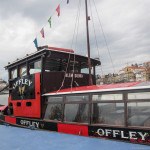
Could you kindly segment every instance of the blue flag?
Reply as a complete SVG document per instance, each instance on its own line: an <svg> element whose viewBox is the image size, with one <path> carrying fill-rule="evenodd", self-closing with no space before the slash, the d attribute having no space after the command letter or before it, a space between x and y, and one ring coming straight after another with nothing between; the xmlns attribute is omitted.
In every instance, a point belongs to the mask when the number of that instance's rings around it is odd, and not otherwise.
<svg viewBox="0 0 150 150"><path fill-rule="evenodd" d="M38 48L38 44L37 39L36 37L33 42L34 42L36 48Z"/></svg>

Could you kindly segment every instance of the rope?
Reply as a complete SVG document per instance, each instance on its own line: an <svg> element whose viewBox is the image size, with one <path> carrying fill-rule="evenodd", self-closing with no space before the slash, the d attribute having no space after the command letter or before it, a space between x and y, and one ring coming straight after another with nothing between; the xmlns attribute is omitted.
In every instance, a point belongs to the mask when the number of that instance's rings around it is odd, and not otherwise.
<svg viewBox="0 0 150 150"><path fill-rule="evenodd" d="M76 29L77 27L76 31L77 30L76 34L75 45L75 50L76 48L78 37L78 32L80 19L80 15L81 5L81 0L79 0L79 5L78 10L79 14L78 12L76 20L76 27L77 25ZM73 67L73 74L74 76L74 72L75 70L74 71L75 63L75 55L74 53ZM71 92L72 90L73 81L73 77L72 75L71 84Z"/></svg>
<svg viewBox="0 0 150 150"><path fill-rule="evenodd" d="M114 73L115 73L115 69L114 65L110 52L106 38L103 28L100 18L98 12L95 2L95 0L93 0L94 5L98 18L99 22L102 32L104 38L105 44L107 48L108 52L111 62Z"/></svg>
<svg viewBox="0 0 150 150"><path fill-rule="evenodd" d="M91 15L92 19L92 22L94 34L96 45L97 50L99 59L100 57L100 52L98 46L99 48L98 43L98 42L96 34L95 25L93 19L94 21L93 16L91 5L91 0L89 0L90 6ZM100 65L100 70L101 68L102 77L104 75L102 65Z"/></svg>
<svg viewBox="0 0 150 150"><path fill-rule="evenodd" d="M77 26L78 15L78 11L80 7L80 2L82 1L79 0L78 4L79 2L77 12L75 25L73 33L72 41L71 42L71 47L70 45L71 49L72 49L75 36L75 34ZM69 65L71 54L69 54L69 56L68 60L67 65L64 76L62 83L60 87L57 91L56 93L57 93L61 90L64 85L65 80L67 72ZM75 54L74 55L75 57ZM72 83L72 82L71 81L71 83Z"/></svg>
<svg viewBox="0 0 150 150"><path fill-rule="evenodd" d="M27 47L28 49L31 44L33 44L33 41L29 44L30 45L26 47L26 49L28 50L24 51L23 56L28 52L32 50L27 49ZM53 17L56 11L56 10L55 8L51 16L52 17ZM35 38L37 38L37 36L39 33L39 31L34 34L36 35ZM46 22L43 26L44 29L48 23ZM61 4L64 0L60 0L59 4L57 6ZM49 19L48 17L47 21ZM45 39L45 38L44 37L44 39Z"/></svg>

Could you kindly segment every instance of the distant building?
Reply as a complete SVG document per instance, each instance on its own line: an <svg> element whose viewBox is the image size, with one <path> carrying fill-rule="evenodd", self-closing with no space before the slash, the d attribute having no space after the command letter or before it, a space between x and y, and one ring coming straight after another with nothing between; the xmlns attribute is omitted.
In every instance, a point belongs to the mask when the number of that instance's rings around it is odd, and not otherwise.
<svg viewBox="0 0 150 150"><path fill-rule="evenodd" d="M7 82L1 79L0 80L0 90L4 88L7 84Z"/></svg>
<svg viewBox="0 0 150 150"><path fill-rule="evenodd" d="M97 78L97 84L109 84L114 83L127 82L144 81L150 81L150 61L148 62L146 62L142 64L132 64L131 66L127 66L127 67L121 69L118 73L119 74L110 74L112 73L105 75L101 76L97 76L100 78Z"/></svg>

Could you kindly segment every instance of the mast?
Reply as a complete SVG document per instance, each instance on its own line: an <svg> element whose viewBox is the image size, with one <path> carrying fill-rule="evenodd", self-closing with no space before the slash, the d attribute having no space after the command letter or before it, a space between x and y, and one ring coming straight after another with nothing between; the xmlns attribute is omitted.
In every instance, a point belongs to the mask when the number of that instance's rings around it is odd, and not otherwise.
<svg viewBox="0 0 150 150"><path fill-rule="evenodd" d="M86 14L86 25L87 39L87 48L88 56L88 60L89 74L89 85L93 85L93 82L91 72L91 65L90 52L90 46L89 33L89 26L88 22L90 19L90 17L88 15L88 11L87 0L85 0L85 4Z"/></svg>

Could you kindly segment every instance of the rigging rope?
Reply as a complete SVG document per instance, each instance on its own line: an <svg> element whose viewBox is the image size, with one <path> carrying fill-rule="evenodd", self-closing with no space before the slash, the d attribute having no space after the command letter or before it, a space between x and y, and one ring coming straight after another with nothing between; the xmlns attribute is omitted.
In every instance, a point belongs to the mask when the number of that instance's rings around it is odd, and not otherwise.
<svg viewBox="0 0 150 150"><path fill-rule="evenodd" d="M77 22L76 26L77 24L76 31L77 29L76 34L75 45L75 49L76 49L78 37L78 32L80 19L80 15L81 5L81 0L79 0L78 14L76 20L77 18L76 22L77 20L76 24ZM75 70L74 71L75 67L75 55L74 53L73 67L73 74L74 76L74 72ZM73 77L72 75L71 86L71 92L72 90L73 81Z"/></svg>
<svg viewBox="0 0 150 150"><path fill-rule="evenodd" d="M94 5L98 18L99 22L102 32L104 38L105 44L107 48L108 52L111 62L113 68L114 74L116 72L115 69L113 61L111 55L108 45L105 34L103 28L100 18L98 12L95 2L95 0L93 0Z"/></svg>
<svg viewBox="0 0 150 150"><path fill-rule="evenodd" d="M91 4L91 0L89 0L90 8L92 20L92 22L94 34L96 45L97 50L98 54L98 58L100 58L100 52L98 46L99 48L98 44L98 40L97 39L95 27L93 15L92 10ZM104 75L102 65L100 65L100 70L101 68L102 77Z"/></svg>
<svg viewBox="0 0 150 150"><path fill-rule="evenodd" d="M74 31L73 31L73 37L72 37L71 45L70 46L72 50L73 44L74 43L75 35L76 34L77 23L78 23L78 16L79 16L78 11L80 9L80 6L81 6L81 0L79 0L79 2L78 2L78 9L77 9L76 22L75 22ZM56 93L58 93L62 88L64 86L65 78L66 78L67 71L69 66L70 58L71 57L71 54L69 53L69 58L68 58L67 66L65 71L64 77L61 85L60 88L57 91ZM73 81L71 80L71 89L72 89L72 83ZM74 57L75 57L75 54L74 54ZM75 58L74 59L75 60ZM73 70L74 70L74 69ZM73 71L74 72L74 71Z"/></svg>

